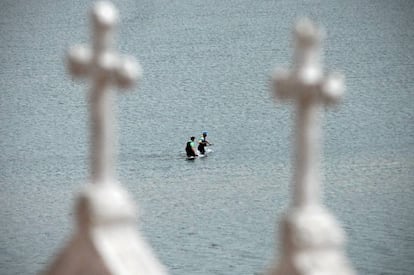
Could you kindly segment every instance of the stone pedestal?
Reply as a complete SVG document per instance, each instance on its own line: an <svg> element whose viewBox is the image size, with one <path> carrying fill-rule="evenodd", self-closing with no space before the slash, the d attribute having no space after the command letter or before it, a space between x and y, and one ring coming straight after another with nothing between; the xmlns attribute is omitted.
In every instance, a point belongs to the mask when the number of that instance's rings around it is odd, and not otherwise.
<svg viewBox="0 0 414 275"><path fill-rule="evenodd" d="M77 201L77 229L68 244L52 264L46 274L51 275L87 275L98 274L102 275L111 274L151 274L156 275L167 274L165 268L161 265L153 254L151 248L137 231L137 214L133 203L128 194L119 184L113 183L88 185L79 195Z"/></svg>
<svg viewBox="0 0 414 275"><path fill-rule="evenodd" d="M292 208L281 218L280 237L283 243L280 257L278 265L269 273L273 275L307 275L313 274L326 275L330 274L341 275L351 275L355 274L342 249L345 242L345 235L343 231L333 215L321 206L308 206L310 207Z"/></svg>

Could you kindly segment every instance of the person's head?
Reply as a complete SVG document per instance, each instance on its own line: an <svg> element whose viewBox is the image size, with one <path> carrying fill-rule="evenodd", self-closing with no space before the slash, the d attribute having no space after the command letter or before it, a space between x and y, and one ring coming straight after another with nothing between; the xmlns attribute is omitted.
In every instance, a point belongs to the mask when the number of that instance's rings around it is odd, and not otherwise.
<svg viewBox="0 0 414 275"><path fill-rule="evenodd" d="M206 137L208 133L209 132L205 131L202 133L203 137Z"/></svg>
<svg viewBox="0 0 414 275"><path fill-rule="evenodd" d="M195 137L193 136L189 139L192 141L196 140L195 139Z"/></svg>

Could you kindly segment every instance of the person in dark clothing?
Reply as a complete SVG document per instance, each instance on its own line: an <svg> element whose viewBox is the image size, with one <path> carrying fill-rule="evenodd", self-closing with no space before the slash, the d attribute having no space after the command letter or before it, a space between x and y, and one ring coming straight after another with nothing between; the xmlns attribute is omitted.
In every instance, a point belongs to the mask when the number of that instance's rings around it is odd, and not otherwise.
<svg viewBox="0 0 414 275"><path fill-rule="evenodd" d="M198 148L197 148L200 153L204 155L205 153L205 146L207 146L211 144L207 141L206 137L207 139L207 133L208 132L204 131L198 142L199 143Z"/></svg>
<svg viewBox="0 0 414 275"><path fill-rule="evenodd" d="M187 157L196 157L197 155L195 151L195 141L194 143L195 138L193 135L188 142L187 142L185 150L186 150Z"/></svg>

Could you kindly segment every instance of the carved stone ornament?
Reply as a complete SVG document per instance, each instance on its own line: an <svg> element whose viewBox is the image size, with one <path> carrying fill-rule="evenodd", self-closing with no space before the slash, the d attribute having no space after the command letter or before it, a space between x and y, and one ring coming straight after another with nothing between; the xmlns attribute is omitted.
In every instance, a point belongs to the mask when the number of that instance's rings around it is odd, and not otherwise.
<svg viewBox="0 0 414 275"><path fill-rule="evenodd" d="M166 270L159 262L147 244L137 230L137 217L136 208L128 194L115 179L114 166L115 152L115 142L112 94L110 86L114 84L119 87L128 87L134 84L141 75L141 67L130 57L119 57L112 48L113 38L113 31L118 19L118 12L110 2L99 2L94 5L91 13L94 35L92 48L85 46L76 46L69 51L69 68L74 76L89 76L92 80L92 87L90 95L91 151L91 184L87 185L80 193L77 199L77 228L68 244L60 253L49 267L45 273L49 275L127 275L131 274L152 275L160 275L167 274Z"/></svg>
<svg viewBox="0 0 414 275"><path fill-rule="evenodd" d="M275 94L278 99L287 99L293 101L296 105L296 150L293 166L295 170L293 180L293 197L291 206L281 220L280 236L282 247L278 263L268 272L273 275L351 275L355 274L346 257L343 247L345 240L345 234L333 215L326 210L321 201L321 181L319 173L320 151L320 110L322 105L336 103L344 92L344 77L339 74L324 75L320 60L320 48L323 32L314 25L310 20L304 19L297 24L295 30L295 61L291 71L277 70L273 76L273 85L275 89Z"/></svg>

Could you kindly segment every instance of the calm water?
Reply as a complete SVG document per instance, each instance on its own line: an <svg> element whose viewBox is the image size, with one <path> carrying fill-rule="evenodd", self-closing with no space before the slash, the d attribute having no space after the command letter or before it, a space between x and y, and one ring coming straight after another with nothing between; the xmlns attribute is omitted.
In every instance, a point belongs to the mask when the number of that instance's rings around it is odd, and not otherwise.
<svg viewBox="0 0 414 275"><path fill-rule="evenodd" d="M144 69L144 78L138 90L119 94L120 152L118 166L119 178L138 203L141 215L139 226L161 260L173 274L251 274L262 271L271 263L278 243L276 221L289 202L291 121L292 107L273 103L268 86L269 75L275 67L287 65L291 59L290 40L291 28L296 18L306 14L326 27L325 60L326 68L345 72L348 90L340 108L327 111L324 122L324 147L325 203L342 223L349 239L346 248L350 259L360 274L414 274L414 126L414 1L204 1L131 0L118 2L122 20L118 43L120 51L137 56ZM33 274L42 269L69 237L72 229L74 192L86 183L88 144L86 90L84 83L74 82L66 75L63 61L65 51L70 45L88 41L87 1L7 1L0 2L0 237L0 274ZM190 162L183 161L184 144L190 135L197 135L207 129L216 152L206 159Z"/></svg>

